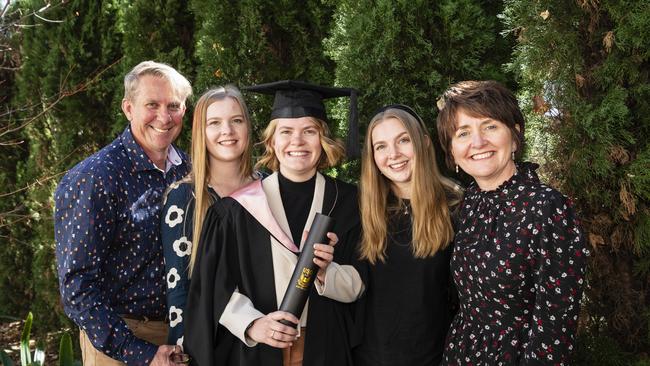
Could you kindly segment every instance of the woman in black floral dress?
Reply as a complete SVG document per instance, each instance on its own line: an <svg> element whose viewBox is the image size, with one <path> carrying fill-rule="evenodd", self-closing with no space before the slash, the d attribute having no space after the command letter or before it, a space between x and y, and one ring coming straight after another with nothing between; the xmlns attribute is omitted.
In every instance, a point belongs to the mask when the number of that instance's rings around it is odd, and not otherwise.
<svg viewBox="0 0 650 366"><path fill-rule="evenodd" d="M537 164L514 162L523 150L524 139L523 135L524 121L516 99L508 89L493 81L469 81L455 84L443 96L443 105L437 120L439 136L450 167L460 168L475 179L467 190L460 210L451 265L452 274L459 293L460 308L449 331L443 361L447 365L568 365L573 349L585 271L587 251L584 244L584 238L570 200L554 189L540 182L536 173Z"/></svg>

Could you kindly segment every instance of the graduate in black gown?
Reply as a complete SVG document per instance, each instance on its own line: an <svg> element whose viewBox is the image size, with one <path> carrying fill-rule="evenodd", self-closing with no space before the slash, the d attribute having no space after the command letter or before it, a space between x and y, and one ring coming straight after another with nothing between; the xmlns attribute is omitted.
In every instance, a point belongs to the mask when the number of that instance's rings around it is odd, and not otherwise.
<svg viewBox="0 0 650 366"><path fill-rule="evenodd" d="M190 287L186 324L185 347L195 365L351 365L351 346L357 342L351 303L363 293L364 286L356 269L350 264L356 254L360 231L356 187L317 172L335 165L344 155L343 145L331 139L322 98L347 95L354 90L318 87L300 82L285 81L251 87L252 91L276 94L270 122L264 133L265 153L258 163L274 173L241 189L208 209L200 242L201 249ZM320 269L301 318L278 310L298 258L303 232L309 228L317 211L335 218L333 233L329 233L330 245L315 244L315 262ZM300 325L296 328L282 324L279 320L286 320Z"/></svg>
<svg viewBox="0 0 650 366"><path fill-rule="evenodd" d="M359 270L367 287L365 296L358 305L365 314L363 341L354 351L355 365L382 366L411 366L438 365L442 357L446 332L450 323L449 296L449 264L453 234L450 206L458 202L460 190L453 182L441 175L437 167L432 143L422 120L410 107L403 105L391 105L382 108L370 121L363 150L360 187L363 234L360 252L363 263Z"/></svg>

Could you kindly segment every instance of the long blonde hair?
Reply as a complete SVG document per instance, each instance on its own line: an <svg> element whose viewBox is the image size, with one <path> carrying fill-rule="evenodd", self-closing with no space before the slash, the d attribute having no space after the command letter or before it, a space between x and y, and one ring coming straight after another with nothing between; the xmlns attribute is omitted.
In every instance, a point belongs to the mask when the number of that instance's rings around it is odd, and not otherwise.
<svg viewBox="0 0 650 366"><path fill-rule="evenodd" d="M208 107L215 101L231 98L238 103L242 111L247 127L248 143L241 157L240 173L242 177L252 176L253 168L251 159L252 151L252 124L247 106L239 89L232 84L208 90L200 97L196 104L193 117L191 154L192 164L191 180L195 197L195 204L193 218L193 244L190 259L189 273L191 274L197 257L199 242L205 216L209 207L215 202L208 191L208 183L210 176L210 170L206 140L206 116Z"/></svg>
<svg viewBox="0 0 650 366"><path fill-rule="evenodd" d="M449 245L453 238L453 232L449 205L458 202L460 189L450 180L441 175L437 166L434 149L423 124L418 117L401 108L388 108L376 114L372 119L368 127L362 154L362 163L360 183L360 206L363 230L362 241L360 248L360 257L374 264L378 261L385 262L386 254L387 221L389 212L388 199L391 188L391 181L382 175L375 163L372 145L372 131L382 121L392 118L399 120L405 128L412 142L414 153L414 161L411 182L412 234L412 253L417 258L424 258L432 256ZM401 198L398 202L401 206Z"/></svg>
<svg viewBox="0 0 650 366"><path fill-rule="evenodd" d="M337 165L339 161L345 157L345 148L341 142L332 138L327 123L319 119L312 117L308 117L316 126L319 133L320 143L323 151L318 162L317 170L330 168ZM257 169L263 167L275 172L279 170L280 163L274 150L273 145L273 140L278 121L278 119L272 119L264 131L260 145L263 145L265 149L264 153L260 157L256 165Z"/></svg>

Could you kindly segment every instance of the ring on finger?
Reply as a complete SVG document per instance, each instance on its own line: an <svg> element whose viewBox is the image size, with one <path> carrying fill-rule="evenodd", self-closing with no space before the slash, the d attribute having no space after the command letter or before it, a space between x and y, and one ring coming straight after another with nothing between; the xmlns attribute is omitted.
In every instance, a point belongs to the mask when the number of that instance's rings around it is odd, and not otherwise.
<svg viewBox="0 0 650 366"><path fill-rule="evenodd" d="M273 330L271 337L273 339L275 339L274 335L275 337L275 332L277 331Z"/></svg>

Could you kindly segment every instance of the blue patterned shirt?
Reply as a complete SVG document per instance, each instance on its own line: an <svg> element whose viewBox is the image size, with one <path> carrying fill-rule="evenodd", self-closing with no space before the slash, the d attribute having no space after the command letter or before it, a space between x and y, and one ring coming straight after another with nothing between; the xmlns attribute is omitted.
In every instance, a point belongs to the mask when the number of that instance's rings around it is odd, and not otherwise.
<svg viewBox="0 0 650 366"><path fill-rule="evenodd" d="M163 319L166 313L165 296L166 283L159 227L163 192L168 186L188 173L189 163L185 153L169 154L166 173L157 168L134 139L129 126L117 139L70 170L60 182L55 193L55 238L60 290L66 314L86 332L93 345L108 356L131 365L148 365L159 347L135 337L120 315L127 314ZM177 160L172 164L168 161L175 155Z"/></svg>

